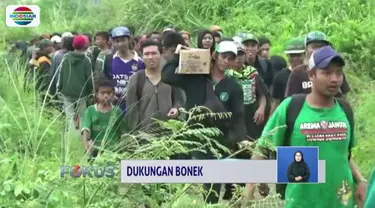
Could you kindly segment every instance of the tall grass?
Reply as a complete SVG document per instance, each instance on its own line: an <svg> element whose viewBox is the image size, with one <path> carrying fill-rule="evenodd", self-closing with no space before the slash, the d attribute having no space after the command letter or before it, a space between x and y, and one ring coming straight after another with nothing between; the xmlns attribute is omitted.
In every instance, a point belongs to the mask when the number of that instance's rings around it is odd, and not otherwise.
<svg viewBox="0 0 375 208"><path fill-rule="evenodd" d="M184 185L168 185L161 190L160 185L124 185L120 187L118 182L119 170L117 169L117 177L113 179L85 179L59 178L60 165L86 164L88 156L84 154L82 145L77 134L64 134L64 119L61 112L47 108L41 101L40 96L33 90L24 90L25 80L24 76L26 67L17 61L10 63L5 59L1 59L0 65L4 70L0 72L0 112L2 116L0 123L1 136L0 151L1 188L0 195L0 203L7 207L130 207L147 202L156 207L157 201L162 199L166 200L166 205L175 206L181 197L190 196L189 192L198 199L197 194L201 193L200 186ZM221 146L210 138L221 133L216 129L203 127L191 130L187 122L177 121L160 122L165 129L173 133L156 137L149 134L135 135L124 135L121 144L127 151L123 153L107 151L96 159L95 164L104 164L110 162L118 164L120 159L165 159L176 153L185 153L189 151L183 145L194 145L198 142L176 140L188 136L194 136L202 139L208 148L215 153L211 145ZM140 146L136 141L140 141L142 137L149 140L148 144ZM143 188L148 187L151 191L150 196L145 196ZM202 147L196 146L196 151L204 151ZM203 207L201 199L196 207Z"/></svg>
<svg viewBox="0 0 375 208"><path fill-rule="evenodd" d="M64 135L63 120L60 112L51 112L45 106L41 105L40 100L34 91L24 91L24 73L23 68L12 64L10 66L6 61L0 60L1 67L6 70L1 71L0 111L2 118L0 122L1 137L0 150L1 183L0 202L4 207L83 207L87 206L94 207L117 207L123 207L144 200L140 197L135 197L136 193L141 193L140 187L134 186L127 197L129 203L123 200L124 196L116 194L116 188L118 180L92 180L88 179L76 180L60 179L59 170L61 164L85 164L82 144L76 135ZM162 149L168 148L168 144L160 142L153 144L155 151L146 153L141 151L134 155L115 155L105 154L97 160L98 164L104 161L116 161L116 157L123 158L148 158L165 157L169 154L163 154ZM65 139L69 140L69 148L63 149L61 142ZM152 156L153 152L158 156ZM68 155L66 158L61 155Z"/></svg>
<svg viewBox="0 0 375 208"><path fill-rule="evenodd" d="M159 184L143 185L138 184L128 185L118 185L119 170L117 168L117 177L113 179L98 179L84 178L76 179L59 177L60 165L71 165L75 164L86 165L88 156L84 154L83 147L77 134L65 134L64 129L64 119L61 112L47 108L41 101L40 96L33 90L24 90L24 82L25 66L21 65L18 61L10 63L5 59L1 59L0 66L6 70L0 71L0 112L2 116L0 123L1 137L0 150L0 182L2 188L0 192L0 203L7 207L132 207L147 202L156 208L158 200L165 200L164 207L206 207L201 199L202 189L199 185L180 184L166 185L162 188ZM155 136L146 133L139 135L123 135L120 145L128 151L121 153L109 150L105 152L96 159L95 164L118 163L120 159L165 159L175 154L193 151L211 151L215 154L219 154L213 146L225 151L229 151L211 138L220 134L219 129L196 126L193 131L190 127L190 120L201 119L203 115L194 115L190 112L185 112L188 118L187 122L175 120L160 123L168 133ZM180 139L193 136L202 140L203 146L196 142ZM147 144L140 146L137 142L145 138L149 140ZM150 196L145 196L144 191L145 186L150 190ZM186 149L187 145L191 146L196 145L195 149ZM225 205L217 205L222 208Z"/></svg>
<svg viewBox="0 0 375 208"><path fill-rule="evenodd" d="M118 186L118 179L61 179L59 175L59 169L62 164L85 164L87 158L84 153L82 145L76 134L64 135L63 120L59 111L51 111L41 104L34 91L24 91L23 66L18 63L9 63L3 60L0 64L6 70L0 71L0 111L2 118L0 122L1 139L0 148L0 182L2 188L0 192L0 204L10 207L129 207L147 201L155 205L158 200L167 199L164 207L205 207L200 195L202 191L201 186L191 185L168 185L167 188L160 189L160 185L150 185L152 192L150 197L145 196L140 185ZM96 163L103 164L109 161L116 162L120 159L160 159L167 158L171 155L188 151L176 139L184 135L194 135L205 140L209 146L212 142L210 138L219 132L214 129L189 130L186 122L175 121L161 122L164 128L174 131L172 135L157 138L147 135L145 136L153 142L140 148L134 141L134 135L125 135L123 139L125 148L137 150L131 153L105 153L99 157ZM375 144L372 140L374 120L367 116L374 112L372 107L375 103L373 96L374 82L368 81L366 85L349 71L348 76L356 93L349 97L355 107L357 126L356 130L358 142L354 157L359 164L361 169L367 176L374 165L374 161L372 157ZM252 205L256 207L269 206L276 206L277 202L272 194L268 199L260 201L254 201ZM66 138L70 146L65 149L61 142ZM231 207L225 204L221 204L216 207ZM184 142L191 145L195 142Z"/></svg>
<svg viewBox="0 0 375 208"><path fill-rule="evenodd" d="M371 17L374 13L374 7L368 5L372 2L351 0L345 1L324 1L314 2L305 0L231 1L180 1L176 0L160 1L142 0L138 1L102 0L102 5L98 7L89 6L91 1L77 1L69 0L63 1L39 0L42 13L42 25L35 29L6 28L4 24L0 24L3 42L16 39L29 39L33 33L73 30L90 31L105 30L116 25L132 25L137 29L136 33L148 32L170 24L176 25L193 31L200 27L206 27L213 23L223 26L228 35L240 30L252 30L259 34L267 34L273 39L273 53L281 53L284 40L294 36L301 35L310 30L319 29L328 33L339 50L346 53L350 62L346 74L352 89L349 98L355 110L357 146L354 153L354 158L366 176L375 165L373 157L375 144L372 138L375 133L375 119L370 116L374 113L375 97L375 84L370 77L374 71L372 62L374 53L375 32ZM86 159L81 142L76 135L63 134L63 120L61 112L50 110L42 106L35 91L24 91L24 66L18 62L7 62L2 58L0 62L0 154L0 204L5 207L129 207L147 201L153 204L160 198L168 198L164 206L180 208L189 207L205 208L200 196L201 187L193 185L170 185L162 192L159 185L151 185L152 193L151 197L144 196L141 185L122 186L119 193L118 181L107 179L100 180L88 179L61 179L58 172L61 164L84 164ZM116 161L120 158L166 158L176 152L186 152L172 137L162 140L154 138L152 143L143 147L135 154L104 153L96 162ZM255 207L271 207L276 204L272 198L255 203ZM163 123L176 131L181 131L185 123ZM125 140L130 149L135 146L134 140L129 136ZM69 140L68 148L62 145L63 140ZM229 207L225 203L216 207ZM205 132L194 132L201 135ZM6 44L1 44L3 50Z"/></svg>

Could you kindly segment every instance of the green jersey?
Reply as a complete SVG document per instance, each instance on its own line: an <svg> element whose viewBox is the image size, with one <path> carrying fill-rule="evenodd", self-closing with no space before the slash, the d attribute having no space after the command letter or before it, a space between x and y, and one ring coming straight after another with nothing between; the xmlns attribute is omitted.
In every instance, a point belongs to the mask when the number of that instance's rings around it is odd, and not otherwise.
<svg viewBox="0 0 375 208"><path fill-rule="evenodd" d="M225 71L226 75L231 77L236 78L241 85L243 89L244 95L244 104L246 105L253 104L256 102L257 98L257 93L256 88L257 84L259 85L258 81L260 77L258 75L256 68L255 68L251 66L247 66L240 72L236 72L235 70L229 69Z"/></svg>
<svg viewBox="0 0 375 208"><path fill-rule="evenodd" d="M353 194L355 192L353 179L348 158L350 149L354 146L355 140L351 138L349 122L344 111L337 102L330 108L313 108L305 101L301 110L295 122L290 139L290 146L319 146L319 160L326 160L326 183L320 184L288 184L285 197L286 203L284 208L303 208L307 207L312 208L353 208L355 203ZM287 97L280 105L267 123L258 144L261 147L266 147L272 144L275 146L284 146L286 141L285 134L286 128L279 128L286 125L286 115L288 107L292 99Z"/></svg>
<svg viewBox="0 0 375 208"><path fill-rule="evenodd" d="M82 123L83 127L82 131L87 129L90 133L90 139L94 141L96 145L104 141L104 143L115 144L119 139L125 127L124 126L123 118L120 107L113 106L111 110L105 113L101 112L97 110L97 105L91 105L86 109L84 117Z"/></svg>
<svg viewBox="0 0 375 208"><path fill-rule="evenodd" d="M230 69L226 70L225 73L228 76L236 79L242 87L243 91L245 118L245 123L247 131L247 135L254 139L259 138L264 127L264 124L259 125L255 123L254 119L254 113L258 110L260 102L260 97L265 95L267 100L267 88L257 70L257 69L251 66L244 66L240 72Z"/></svg>

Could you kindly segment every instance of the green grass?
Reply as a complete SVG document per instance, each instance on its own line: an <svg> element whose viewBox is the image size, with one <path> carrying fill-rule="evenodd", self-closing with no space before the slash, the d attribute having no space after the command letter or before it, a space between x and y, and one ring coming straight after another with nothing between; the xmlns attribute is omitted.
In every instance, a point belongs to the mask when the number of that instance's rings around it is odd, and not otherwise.
<svg viewBox="0 0 375 208"><path fill-rule="evenodd" d="M373 140L375 120L372 116L375 112L375 90L373 61L375 37L375 29L372 18L375 8L373 1L360 1L356 0L340 1L336 0L315 2L306 0L226 1L222 0L210 1L182 1L176 0L162 1L142 0L138 1L102 0L102 6L92 8L89 1L66 0L57 2L53 0L38 0L42 12L41 25L37 29L6 28L5 23L0 25L2 40L28 39L35 33L72 30L83 31L91 31L104 30L119 25L133 26L138 34L151 31L172 24L194 32L197 28L206 27L214 23L223 26L227 35L231 35L240 30L250 30L258 34L267 34L273 41L273 53L282 54L283 44L290 37L302 35L311 30L323 30L329 35L336 48L345 54L350 63L345 71L352 89L349 98L355 110L357 146L354 153L354 157L366 177L375 165L373 154L375 144ZM175 194L163 193L156 184L151 186L154 190L151 198L145 198L139 185L122 186L121 193L117 194L118 182L113 180L76 179L61 179L59 175L60 164L84 164L86 159L81 142L75 134L63 134L64 119L58 111L50 112L47 108L41 105L34 91L26 92L22 89L24 81L22 68L19 64L7 63L1 58L0 63L0 188L0 204L5 207L39 208L44 207L129 207L146 200L155 203L155 199L167 196L171 198L163 206L177 208L192 207L200 208L205 207L200 196L200 187L195 185L170 185L176 192ZM158 140L135 155L103 154L97 162L102 163L109 160L115 161L119 158L164 158L171 154L171 146L183 151L178 144ZM271 207L277 203L272 197L264 201L258 201L255 207ZM127 147L134 147L133 139L127 138ZM181 128L180 124L169 124L176 128ZM228 207L224 202L216 207ZM6 48L6 44L1 44L2 49Z"/></svg>

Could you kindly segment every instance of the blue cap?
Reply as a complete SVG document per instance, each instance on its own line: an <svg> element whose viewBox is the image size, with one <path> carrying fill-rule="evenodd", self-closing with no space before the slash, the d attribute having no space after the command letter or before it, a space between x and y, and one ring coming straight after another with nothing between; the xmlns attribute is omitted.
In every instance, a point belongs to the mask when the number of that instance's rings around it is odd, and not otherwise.
<svg viewBox="0 0 375 208"><path fill-rule="evenodd" d="M308 69L310 70L315 68L318 69L324 69L328 68L329 65L334 59L341 63L343 67L345 64L345 62L341 56L330 46L325 46L319 49L314 52L313 53L310 58L309 61Z"/></svg>
<svg viewBox="0 0 375 208"><path fill-rule="evenodd" d="M117 27L111 30L111 38L124 37L130 37L131 35L131 34L130 30L126 27Z"/></svg>

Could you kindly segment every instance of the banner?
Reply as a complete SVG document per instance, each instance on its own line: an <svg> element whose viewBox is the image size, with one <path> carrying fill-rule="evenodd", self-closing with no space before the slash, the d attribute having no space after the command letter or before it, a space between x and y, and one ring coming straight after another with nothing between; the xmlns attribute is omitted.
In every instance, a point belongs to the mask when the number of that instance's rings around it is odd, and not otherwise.
<svg viewBox="0 0 375 208"><path fill-rule="evenodd" d="M218 160L123 160L121 163L121 183L204 183L278 183L277 164L277 160L265 160L261 161L253 160L238 160L234 161ZM318 183L325 183L325 160L320 160L318 164L319 168L318 177Z"/></svg>
<svg viewBox="0 0 375 208"><path fill-rule="evenodd" d="M121 160L121 183L216 183L325 183L325 160L318 160L318 147L278 147L277 152L277 160L244 160L232 159L210 160Z"/></svg>

